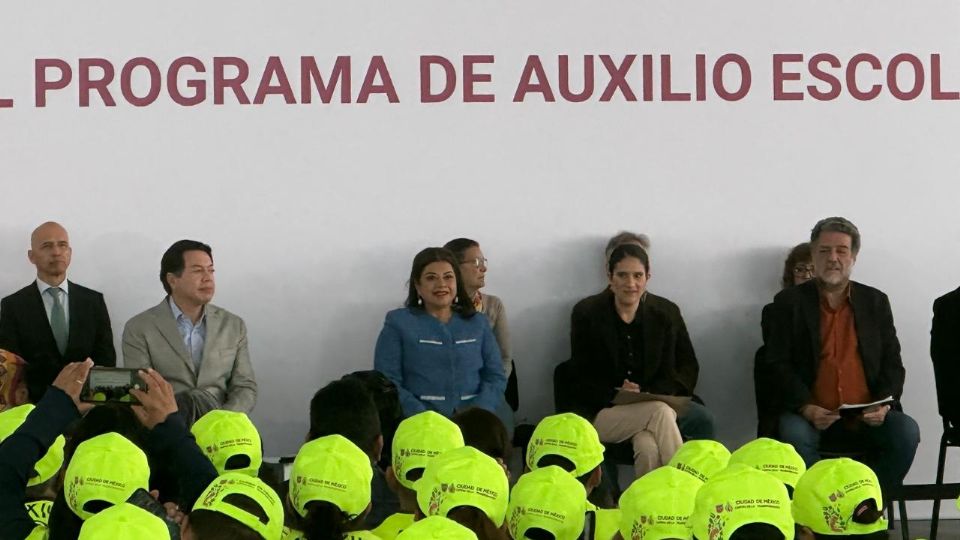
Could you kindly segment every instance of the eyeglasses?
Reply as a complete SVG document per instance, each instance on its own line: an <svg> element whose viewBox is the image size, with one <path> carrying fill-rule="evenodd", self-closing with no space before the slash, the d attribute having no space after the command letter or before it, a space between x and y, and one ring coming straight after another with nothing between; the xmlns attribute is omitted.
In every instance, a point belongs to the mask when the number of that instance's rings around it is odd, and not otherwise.
<svg viewBox="0 0 960 540"><path fill-rule="evenodd" d="M793 269L793 274L798 276L807 275L813 275L815 269L813 265L796 265Z"/></svg>
<svg viewBox="0 0 960 540"><path fill-rule="evenodd" d="M459 264L466 264L473 265L477 268L486 267L487 265L488 259L484 257L478 257L471 259L464 260Z"/></svg>

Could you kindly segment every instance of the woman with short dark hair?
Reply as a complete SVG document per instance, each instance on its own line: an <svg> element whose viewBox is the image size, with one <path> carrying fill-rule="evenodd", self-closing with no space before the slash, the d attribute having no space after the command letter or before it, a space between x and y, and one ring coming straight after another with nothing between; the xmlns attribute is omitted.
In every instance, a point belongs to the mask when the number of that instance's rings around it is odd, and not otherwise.
<svg viewBox="0 0 960 540"><path fill-rule="evenodd" d="M645 392L664 395L692 396L699 369L689 336L678 307L668 300L648 293L646 288L650 265L647 251L637 244L622 244L613 250L608 261L609 289L580 301L573 309L571 324L572 363L579 385L577 393L578 409L592 419L602 442L632 441L635 473L638 477L667 463L682 443L676 412L662 400L618 405L612 404L618 389L627 392Z"/></svg>
<svg viewBox="0 0 960 540"><path fill-rule="evenodd" d="M466 294L456 258L448 249L432 247L419 252L413 261L405 307L388 312L375 349L375 368L386 376L396 385L405 417L427 410L433 410L449 417L456 411L474 405L496 413L506 385L498 346L486 317L477 317L473 302Z"/></svg>

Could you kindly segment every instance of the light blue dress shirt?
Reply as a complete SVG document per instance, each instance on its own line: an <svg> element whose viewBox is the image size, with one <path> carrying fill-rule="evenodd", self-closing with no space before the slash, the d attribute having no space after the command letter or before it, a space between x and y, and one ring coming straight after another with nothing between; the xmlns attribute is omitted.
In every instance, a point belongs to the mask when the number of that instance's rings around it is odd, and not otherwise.
<svg viewBox="0 0 960 540"><path fill-rule="evenodd" d="M201 315L199 320L195 325L182 311L170 296L168 300L179 332L184 342L186 350L190 353L196 372L199 372L206 335L205 313Z"/></svg>

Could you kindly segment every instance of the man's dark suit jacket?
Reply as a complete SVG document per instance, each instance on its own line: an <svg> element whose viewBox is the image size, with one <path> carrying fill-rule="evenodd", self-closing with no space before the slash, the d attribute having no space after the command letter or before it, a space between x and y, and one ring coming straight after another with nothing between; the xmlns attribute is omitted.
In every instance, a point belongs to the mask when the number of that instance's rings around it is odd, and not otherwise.
<svg viewBox="0 0 960 540"><path fill-rule="evenodd" d="M934 366L940 415L956 423L960 423L960 397L957 393L957 383L960 379L960 288L939 298L934 302L933 309L934 314L931 333L930 351Z"/></svg>
<svg viewBox="0 0 960 540"><path fill-rule="evenodd" d="M27 379L31 400L37 401L65 364L92 358L97 366L116 366L116 358L111 327L106 305L102 294L69 281L69 337L65 352L62 356L57 347L36 282L31 282L28 286L0 300L0 348L16 353L28 361Z"/></svg>
<svg viewBox="0 0 960 540"><path fill-rule="evenodd" d="M571 342L573 370L579 382L577 391L578 411L591 416L610 404L617 391L613 389L622 385L625 369L617 365L617 332L618 316L613 306L613 293L608 290L586 298L576 304L572 312L571 329ZM690 338L678 306L665 298L647 293L639 307L644 339L643 372L632 380L644 391L658 394L691 396L697 383L699 367Z"/></svg>
<svg viewBox="0 0 960 540"><path fill-rule="evenodd" d="M811 400L812 392L818 369L821 350L820 337L820 298L816 280L811 280L803 284L786 289L777 294L769 311L769 333L762 358L764 379L777 386L781 410L796 411ZM887 296L877 289L850 281L850 300L853 311L860 355L868 388L873 398L878 400L891 396L898 400L902 393L905 375L891 309Z"/></svg>

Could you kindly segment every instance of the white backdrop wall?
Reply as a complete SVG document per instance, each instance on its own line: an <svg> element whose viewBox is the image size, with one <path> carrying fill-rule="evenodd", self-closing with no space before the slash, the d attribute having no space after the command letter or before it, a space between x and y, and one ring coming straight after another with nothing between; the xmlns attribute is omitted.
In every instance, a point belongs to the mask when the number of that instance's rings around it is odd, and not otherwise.
<svg viewBox="0 0 960 540"><path fill-rule="evenodd" d="M653 238L651 290L674 300L682 307L701 365L700 393L718 416L721 439L733 447L753 437L755 425L751 372L762 306L776 293L783 256L822 216L844 215L860 226L864 239L854 278L885 290L891 298L908 374L903 404L921 425L923 441L908 482L932 482L940 427L928 350L932 301L957 286L960 265L956 136L958 101L931 100L930 53L942 55L942 89L960 89L960 6L953 2L737 2L486 2L239 2L166 3L52 2L11 4L0 20L0 97L14 99L14 107L0 109L0 259L0 291L12 292L33 278L25 253L31 228L50 218L66 224L75 250L70 278L105 292L118 345L124 321L162 299L158 263L164 249L177 238L197 238L213 245L218 271L216 303L246 318L260 395L253 417L265 435L268 454L292 454L306 431L308 399L319 386L352 370L369 368L384 312L401 304L413 253L460 235L478 239L490 261L487 291L500 295L507 305L521 385L522 417L533 421L552 411L552 369L569 355L568 318L573 303L603 287L602 250L606 237L624 228L647 233ZM176 57L195 56L210 68L214 56L240 56L251 65L250 96L270 55L281 56L299 97L299 56L315 56L325 78L339 54L352 57L354 102L371 56L383 55L400 102L375 94L366 103L290 105L273 95L262 105L241 106L228 91L225 105L177 106L164 91L153 105L137 108L123 101L118 83L110 85L119 105L107 108L94 93L90 107L78 107L78 83L47 94L47 107L35 107L34 59L61 58L78 71L78 58L103 57L120 69L130 57L149 56L164 70ZM695 55L742 54L750 63L753 85L743 101L723 102L711 91L706 102L598 100L609 77L597 58L596 94L584 103L564 103L556 85L557 55L570 54L573 88L582 85L582 55L671 54L674 90L692 91ZM847 60L856 53L873 53L885 64L898 53L913 53L926 64L924 92L912 101L896 100L886 88L872 101L855 101L847 90L831 101L774 101L772 54L822 52ZM496 61L479 69L493 78L477 88L496 95L495 103L463 103L461 86L447 103L420 104L418 57L429 54L446 55L460 71L461 55L494 54ZM511 102L524 64L530 54L540 55L559 101L550 104L534 93L522 103ZM642 81L639 59L627 79L639 96ZM884 78L861 66L863 88ZM950 462L948 480L959 481L958 460ZM817 83L806 72L790 89ZM148 83L141 71L133 85L142 95ZM737 87L734 69L724 79Z"/></svg>

